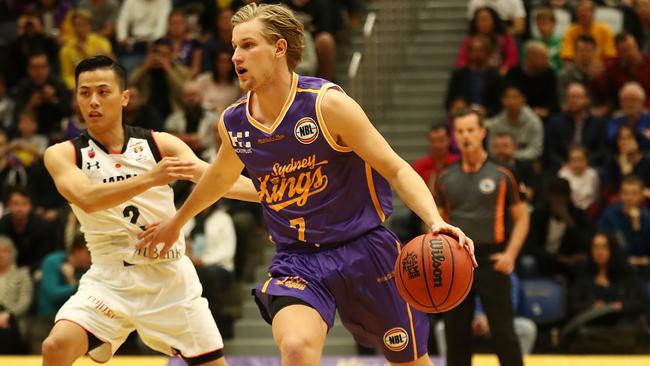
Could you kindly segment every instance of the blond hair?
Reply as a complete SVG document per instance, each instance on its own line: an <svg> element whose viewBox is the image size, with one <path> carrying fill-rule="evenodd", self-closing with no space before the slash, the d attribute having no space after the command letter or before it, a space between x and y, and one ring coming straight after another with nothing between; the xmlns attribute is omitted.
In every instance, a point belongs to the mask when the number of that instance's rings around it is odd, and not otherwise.
<svg viewBox="0 0 650 366"><path fill-rule="evenodd" d="M260 4L252 3L241 8L232 18L231 22L234 27L240 24L258 19L263 25L262 36L270 43L274 43L279 39L285 39L287 43L287 49L286 54L288 67L290 71L294 70L302 60L302 52L304 45L303 35L304 31L304 27L291 10L284 6L269 4Z"/></svg>

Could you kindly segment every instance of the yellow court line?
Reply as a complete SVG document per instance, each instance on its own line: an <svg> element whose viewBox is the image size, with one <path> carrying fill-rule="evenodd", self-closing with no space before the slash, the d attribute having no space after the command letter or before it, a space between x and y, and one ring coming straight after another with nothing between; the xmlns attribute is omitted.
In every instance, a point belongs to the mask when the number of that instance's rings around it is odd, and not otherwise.
<svg viewBox="0 0 650 366"><path fill-rule="evenodd" d="M109 362L104 365L109 366L167 366L169 361L167 357L161 356L114 356ZM41 356L0 356L0 365L5 366L41 366ZM75 362L72 366L96 366L100 365L87 357L83 357Z"/></svg>
<svg viewBox="0 0 650 366"><path fill-rule="evenodd" d="M644 355L614 355L600 356L592 355L580 356L550 355L533 355L525 357L525 366L646 366L650 365L650 356ZM168 366L168 358L161 356L115 356L105 366ZM35 356L0 356L0 366L37 366L41 365L41 356L33 355ZM475 355L473 361L473 366L499 366L498 360L495 355L484 355ZM75 362L73 366L97 366L99 365L87 357L85 357Z"/></svg>

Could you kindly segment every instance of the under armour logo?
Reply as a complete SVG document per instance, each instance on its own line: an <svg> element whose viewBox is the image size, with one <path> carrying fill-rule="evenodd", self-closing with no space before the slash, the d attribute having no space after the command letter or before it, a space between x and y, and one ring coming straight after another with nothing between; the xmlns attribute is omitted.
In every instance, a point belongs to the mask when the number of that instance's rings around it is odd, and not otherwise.
<svg viewBox="0 0 650 366"><path fill-rule="evenodd" d="M99 166L99 162L97 161L98 162L90 163L92 162L87 162L87 170L91 170L94 166L95 169L99 169L100 168Z"/></svg>

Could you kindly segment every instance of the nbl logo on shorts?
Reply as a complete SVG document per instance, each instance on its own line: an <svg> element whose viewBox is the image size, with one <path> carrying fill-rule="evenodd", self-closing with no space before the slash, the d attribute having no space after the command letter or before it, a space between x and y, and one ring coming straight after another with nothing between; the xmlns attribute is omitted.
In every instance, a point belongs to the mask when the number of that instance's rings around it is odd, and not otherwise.
<svg viewBox="0 0 650 366"><path fill-rule="evenodd" d="M319 134L319 129L317 123L311 118L307 117L301 119L296 123L294 132L297 139L300 143L305 144L310 144L315 141Z"/></svg>
<svg viewBox="0 0 650 366"><path fill-rule="evenodd" d="M409 337L407 332L402 328L397 327L389 330L384 334L383 339L385 345L388 349L392 351L397 352L404 350L408 345L409 341Z"/></svg>

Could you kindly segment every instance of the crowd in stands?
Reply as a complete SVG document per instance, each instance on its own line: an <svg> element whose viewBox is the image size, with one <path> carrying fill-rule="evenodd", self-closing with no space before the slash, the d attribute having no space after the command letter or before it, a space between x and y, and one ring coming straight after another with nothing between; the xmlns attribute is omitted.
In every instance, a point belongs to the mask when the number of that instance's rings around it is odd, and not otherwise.
<svg viewBox="0 0 650 366"><path fill-rule="evenodd" d="M444 103L450 116L461 107L472 106L487 118L489 154L513 170L531 209L531 228L516 270L521 279L542 276L561 280L573 295L565 335L574 333L575 324L617 326L635 324L647 307L642 283L650 281L650 112L650 0L468 0L468 33L460 45ZM213 121L241 95L232 64L231 18L235 11L252 0L0 0L0 194L2 201L0 224L0 353L39 352L39 341L46 336L57 308L73 293L78 279L90 263L77 222L43 166L42 154L49 145L77 136L86 129L74 101L74 66L83 58L100 53L116 58L128 69L131 99L122 116L127 124L176 134L206 161L212 159L220 143ZM240 293L232 283L254 280L248 259L253 235L261 224L260 210L254 205L229 201L205 212L185 229L192 258L225 338L232 336L231 322L239 313L230 299ZM336 34L347 24L360 24L362 0L276 0L294 9L307 29L303 59L296 72L335 80ZM431 189L439 172L459 158L449 121L438 121L429 132L430 154L412 164ZM413 220L404 239L408 240L422 230ZM188 192L188 184L175 185L179 203ZM490 326L484 323L479 334L487 334Z"/></svg>
<svg viewBox="0 0 650 366"><path fill-rule="evenodd" d="M184 141L200 156L208 160L213 158L220 142L215 127L219 115L242 95L232 63L231 18L236 10L252 0L46 0L0 1L0 214L0 353L40 353L40 343L51 329L56 311L76 290L78 279L90 265L90 257L78 224L64 199L60 196L44 166L42 156L48 146L77 136L86 129L75 102L75 65L84 58L100 54L115 58L127 68L130 102L123 112L124 123L140 127L172 133ZM254 241L262 241L261 212L257 205L227 201L203 213L186 230L188 252L198 272L211 308L225 338L232 337L232 320L241 314L240 282L253 282L256 269L250 260L255 254ZM296 11L307 30L304 57L297 72L333 79L336 44L334 36L346 23L359 24L361 1L315 0L303 1L279 0L263 2L283 3ZM182 202L192 185L180 183L175 186L177 202Z"/></svg>
<svg viewBox="0 0 650 366"><path fill-rule="evenodd" d="M445 104L450 117L460 107L471 107L486 117L490 158L500 161L516 174L531 211L531 226L516 269L522 278L541 277L554 278L566 285L575 301L571 303L566 320L574 319L564 335L575 335L581 326L637 324L649 313L643 283L650 283L650 212L648 206L650 195L650 172L648 168L650 130L648 109L650 98L650 0L468 0L468 32L459 47L456 67L450 74ZM431 187L440 172L456 159L452 127L440 120L430 130L431 153L412 164ZM601 344L593 339L591 353Z"/></svg>

